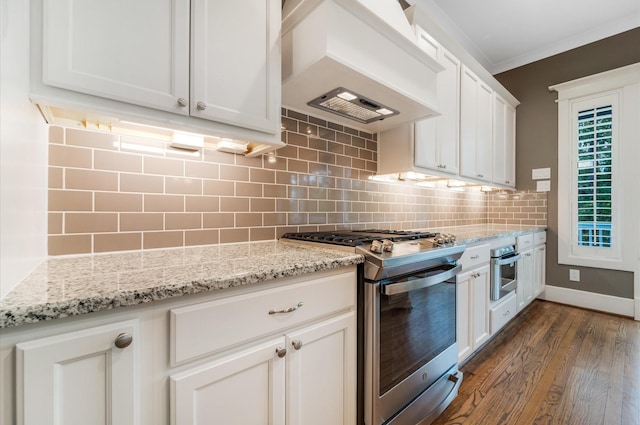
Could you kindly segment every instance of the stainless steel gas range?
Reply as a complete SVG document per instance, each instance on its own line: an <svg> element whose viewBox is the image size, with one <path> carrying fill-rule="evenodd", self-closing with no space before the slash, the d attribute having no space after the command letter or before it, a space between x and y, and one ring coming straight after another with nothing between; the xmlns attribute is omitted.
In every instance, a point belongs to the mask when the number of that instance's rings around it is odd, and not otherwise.
<svg viewBox="0 0 640 425"><path fill-rule="evenodd" d="M359 425L426 425L431 423L457 395L463 376L457 369L456 310L456 276L460 269L458 261L465 249L452 235L429 232L374 230L351 231L290 233L283 235L285 239L342 246L364 255L366 260L362 272L359 301L360 324L359 329L360 394Z"/></svg>

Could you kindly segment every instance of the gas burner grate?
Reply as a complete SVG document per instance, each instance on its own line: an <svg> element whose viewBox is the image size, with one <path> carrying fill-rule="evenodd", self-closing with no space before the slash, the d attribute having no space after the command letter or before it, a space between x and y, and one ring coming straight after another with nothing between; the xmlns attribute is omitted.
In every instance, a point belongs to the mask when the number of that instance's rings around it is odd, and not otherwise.
<svg viewBox="0 0 640 425"><path fill-rule="evenodd" d="M369 229L367 230L342 231L328 232L296 232L283 234L282 238L303 241L325 243L354 247L369 243L375 240L386 239L396 242L407 240L430 238L438 235L437 233L429 232L394 230Z"/></svg>

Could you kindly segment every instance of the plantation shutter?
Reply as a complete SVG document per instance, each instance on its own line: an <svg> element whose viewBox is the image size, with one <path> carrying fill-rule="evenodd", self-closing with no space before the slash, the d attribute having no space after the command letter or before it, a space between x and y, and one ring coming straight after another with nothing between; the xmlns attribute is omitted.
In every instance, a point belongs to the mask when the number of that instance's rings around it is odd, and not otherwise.
<svg viewBox="0 0 640 425"><path fill-rule="evenodd" d="M608 105L585 110L578 111L577 130L577 189L576 193L577 197L577 239L578 245L583 246L608 248L612 247L612 208L613 204L612 191L612 175L613 113L612 105Z"/></svg>

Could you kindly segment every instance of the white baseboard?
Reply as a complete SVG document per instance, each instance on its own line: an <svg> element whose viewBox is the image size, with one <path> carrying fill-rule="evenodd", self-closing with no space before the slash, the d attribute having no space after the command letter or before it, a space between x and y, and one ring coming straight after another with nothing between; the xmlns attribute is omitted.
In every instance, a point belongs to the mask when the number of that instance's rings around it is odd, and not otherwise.
<svg viewBox="0 0 640 425"><path fill-rule="evenodd" d="M560 287L546 285L544 291L538 298L559 303L626 316L634 318L634 311L639 313L635 317L636 320L640 320L640 298L632 299L618 297L571 289Z"/></svg>

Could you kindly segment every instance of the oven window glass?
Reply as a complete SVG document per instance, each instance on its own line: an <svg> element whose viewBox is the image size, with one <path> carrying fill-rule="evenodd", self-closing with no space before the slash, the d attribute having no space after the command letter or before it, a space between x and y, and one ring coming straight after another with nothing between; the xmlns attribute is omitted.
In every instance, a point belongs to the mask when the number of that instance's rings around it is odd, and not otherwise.
<svg viewBox="0 0 640 425"><path fill-rule="evenodd" d="M455 280L391 296L380 294L380 397L395 386L456 342L456 289ZM415 278L425 277L422 275Z"/></svg>
<svg viewBox="0 0 640 425"><path fill-rule="evenodd" d="M516 272L517 268L516 266L517 262L513 262L513 263L500 266L501 270L501 274L502 282L503 285L508 283L514 280L516 280Z"/></svg>

